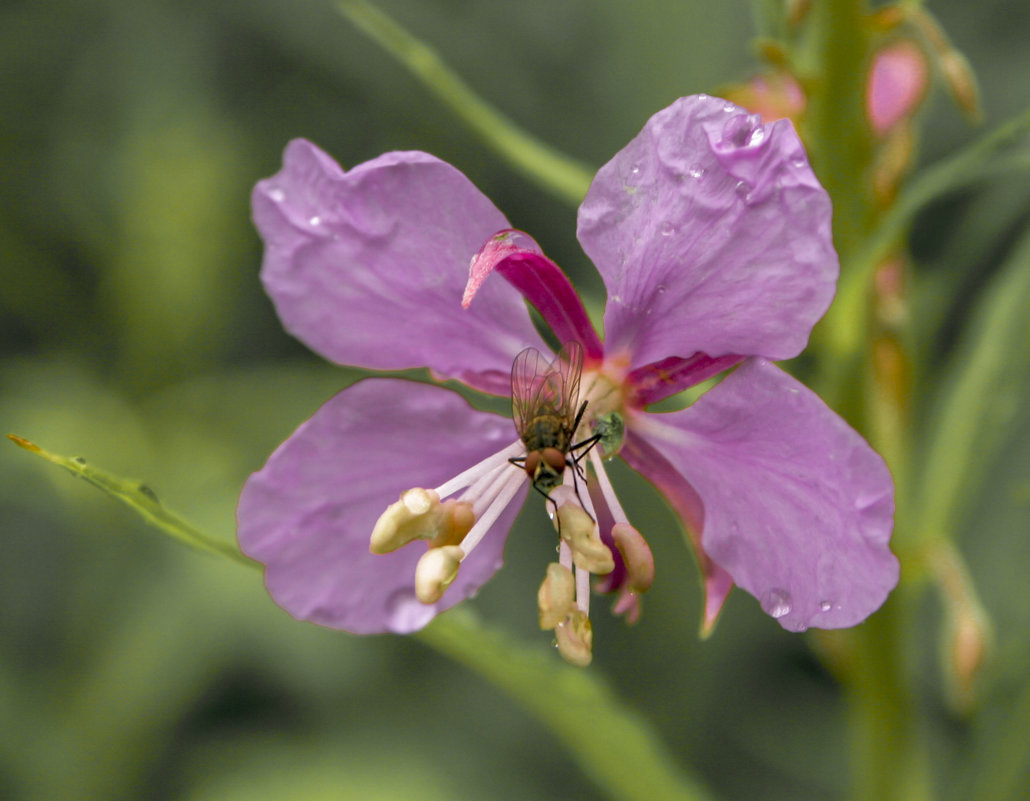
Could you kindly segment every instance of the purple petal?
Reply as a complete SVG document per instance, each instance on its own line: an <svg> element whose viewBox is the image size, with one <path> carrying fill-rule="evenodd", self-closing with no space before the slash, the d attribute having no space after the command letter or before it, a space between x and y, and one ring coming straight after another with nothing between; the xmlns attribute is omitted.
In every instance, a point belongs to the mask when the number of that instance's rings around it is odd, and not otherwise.
<svg viewBox="0 0 1030 801"><path fill-rule="evenodd" d="M423 152L391 152L345 172L328 156L308 141L295 140L287 147L281 172L257 184L253 196L254 218L266 246L261 277L287 330L320 354L337 363L376 369L428 367L442 377L458 378L491 392L504 385L514 355L526 346L543 347L519 293L503 281L485 286L473 309L460 308L470 260L489 236L510 225L489 200L457 169Z"/></svg>
<svg viewBox="0 0 1030 801"><path fill-rule="evenodd" d="M835 291L839 263L831 241L830 200L811 171L802 146L788 120L762 126L759 119L727 101L701 95L681 99L651 118L639 135L598 172L579 211L579 240L603 276L608 292L605 326L607 352L629 349L633 368L671 356L689 357L699 351L713 358L736 353L778 359L796 356L806 345L811 328L827 309Z"/></svg>
<svg viewBox="0 0 1030 801"><path fill-rule="evenodd" d="M710 559L701 545L701 536L704 520L704 508L700 497L679 471L644 438L634 431L631 422L621 453L626 462L656 487L680 517L702 575L704 598L701 636L708 636L714 628L721 610L733 586L733 581L724 569Z"/></svg>
<svg viewBox="0 0 1030 801"><path fill-rule="evenodd" d="M386 556L369 553L369 539L377 518L404 490L416 486L432 488L514 441L515 434L511 420L471 409L458 394L433 386L395 379L369 379L349 387L328 401L271 455L266 465L245 483L238 509L238 538L243 551L266 565L266 586L276 602L295 617L354 633L409 632L424 626L437 613L474 594L500 567L505 539L524 498L524 491L505 511L481 543L462 564L457 579L438 603L425 607L414 597L414 570L426 547L416 542Z"/></svg>
<svg viewBox="0 0 1030 801"><path fill-rule="evenodd" d="M889 548L894 502L892 481L884 462L867 443L810 390L764 359L749 359L687 410L663 415L646 415L634 432L645 439L696 489L704 508L703 550L788 630L801 631L808 627L833 628L855 625L877 609L897 582L900 568Z"/></svg>

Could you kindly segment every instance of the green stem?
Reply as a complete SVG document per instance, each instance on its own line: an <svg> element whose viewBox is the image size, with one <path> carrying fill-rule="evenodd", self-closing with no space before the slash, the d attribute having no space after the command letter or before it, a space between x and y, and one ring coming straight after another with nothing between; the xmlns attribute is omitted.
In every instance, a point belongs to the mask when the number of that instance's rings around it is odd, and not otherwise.
<svg viewBox="0 0 1030 801"><path fill-rule="evenodd" d="M24 438L9 433L8 438L18 446L38 456L71 472L132 509L147 522L166 534L193 548L218 555L251 567L258 567L257 563L242 554L234 544L227 543L211 536L193 526L163 506L152 489L142 482L120 477L89 465L81 457L68 457L52 453Z"/></svg>
<svg viewBox="0 0 1030 801"><path fill-rule="evenodd" d="M844 675L850 732L853 776L850 797L856 801L925 801L932 796L924 746L915 726L916 712L911 696L901 679L905 669L897 644L901 639L903 624L903 608L910 606L912 588L902 586L897 589L884 607L850 634L853 659Z"/></svg>
<svg viewBox="0 0 1030 801"><path fill-rule="evenodd" d="M539 186L564 201L577 205L581 202L591 182L594 170L535 138L482 98L444 62L437 52L402 27L380 10L364 0L338 0L337 7L351 22L403 65L428 89L517 170L527 176Z"/></svg>
<svg viewBox="0 0 1030 801"><path fill-rule="evenodd" d="M815 63L804 131L815 171L832 198L834 206L833 225L835 244L845 271L853 254L872 226L873 214L867 190L866 166L871 162L872 141L864 110L864 85L869 44L866 0L822 0L812 5L808 48L811 62Z"/></svg>
<svg viewBox="0 0 1030 801"><path fill-rule="evenodd" d="M877 213L871 195L868 171L874 155L872 136L865 115L865 83L872 50L868 0L823 0L812 5L806 39L806 63L810 69L809 102L804 132L810 149L813 167L834 202L834 239L841 261L842 281L868 304L875 260L869 270L857 270L856 258L875 228ZM856 801L921 801L930 797L925 748L909 691L901 645L911 604L910 589L905 583L897 589L884 607L861 626L843 635L850 658L840 673L848 702L853 776L851 797ZM910 453L907 441L898 434L905 428L909 372L904 333L887 325L865 305L848 305L837 302L828 314L821 341L823 361L842 387L848 378L864 374L867 390L860 396L845 399L856 419L870 424L866 432L875 447L886 456L895 476L901 506ZM843 353L836 350L832 331L846 329L857 346ZM865 371L859 370L862 343L869 346ZM904 507L895 522L896 532L904 529Z"/></svg>
<svg viewBox="0 0 1030 801"><path fill-rule="evenodd" d="M467 609L452 609L417 635L425 643L474 671L510 696L545 725L561 741L584 772L609 798L619 801L714 801L710 791L676 764L647 722L617 699L611 689L602 682L595 671L572 667L559 661L554 654L539 646L525 647L499 631L484 628Z"/></svg>

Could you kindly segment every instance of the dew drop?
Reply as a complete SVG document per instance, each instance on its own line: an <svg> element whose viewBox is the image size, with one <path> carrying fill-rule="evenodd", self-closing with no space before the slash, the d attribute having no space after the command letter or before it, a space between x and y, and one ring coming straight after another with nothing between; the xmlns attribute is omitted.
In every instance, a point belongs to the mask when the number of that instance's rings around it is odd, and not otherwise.
<svg viewBox="0 0 1030 801"><path fill-rule="evenodd" d="M691 177L695 179L699 179L703 177L705 173L705 169L701 166L696 164L688 169L688 173Z"/></svg>
<svg viewBox="0 0 1030 801"><path fill-rule="evenodd" d="M665 222L660 229L660 233L663 237L667 237L672 235L675 231L674 225L670 222Z"/></svg>
<svg viewBox="0 0 1030 801"><path fill-rule="evenodd" d="M641 168L639 164L636 164L631 167L631 175L637 176L641 173Z"/></svg>
<svg viewBox="0 0 1030 801"><path fill-rule="evenodd" d="M315 226L320 225L322 221L320 217L316 215L311 217L308 221L310 225Z"/></svg>
<svg viewBox="0 0 1030 801"><path fill-rule="evenodd" d="M831 601L825 600L820 602L819 607L821 612L827 612L831 610L833 605Z"/></svg>
<svg viewBox="0 0 1030 801"><path fill-rule="evenodd" d="M278 188L274 188L268 191L269 198L275 202L282 202L285 198L285 194L282 189Z"/></svg>
<svg viewBox="0 0 1030 801"><path fill-rule="evenodd" d="M663 294L667 291L667 287L663 284L659 284L656 289L657 293L659 294Z"/></svg>
<svg viewBox="0 0 1030 801"><path fill-rule="evenodd" d="M804 157L798 156L790 162L793 167L798 168L803 168L807 166L807 162Z"/></svg>
<svg viewBox="0 0 1030 801"><path fill-rule="evenodd" d="M723 151L747 148L756 148L765 140L766 132L758 115L736 114L727 120L722 129L720 147Z"/></svg>
<svg viewBox="0 0 1030 801"><path fill-rule="evenodd" d="M761 606L764 611L772 617L778 619L783 617L791 612L793 608L791 596L786 590L778 589L772 589L765 594L761 601Z"/></svg>
<svg viewBox="0 0 1030 801"><path fill-rule="evenodd" d="M746 201L749 197L752 190L752 186L745 181L739 181L736 186L735 190L737 195Z"/></svg>

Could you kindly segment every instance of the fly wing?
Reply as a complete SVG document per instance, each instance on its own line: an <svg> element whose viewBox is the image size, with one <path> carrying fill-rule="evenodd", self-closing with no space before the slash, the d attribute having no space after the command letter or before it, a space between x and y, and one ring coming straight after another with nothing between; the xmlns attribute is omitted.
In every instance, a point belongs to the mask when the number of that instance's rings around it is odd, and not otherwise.
<svg viewBox="0 0 1030 801"><path fill-rule="evenodd" d="M513 419L520 436L529 421L542 413L556 414L571 426L577 408L583 359L583 348L578 342L570 341L559 352L553 361L548 362L545 356L534 348L527 348L518 354L512 367L512 397Z"/></svg>
<svg viewBox="0 0 1030 801"><path fill-rule="evenodd" d="M579 391L584 358L582 345L575 341L568 341L560 350L551 368L556 373L560 376L556 408L560 416L571 426L576 414L579 403Z"/></svg>
<svg viewBox="0 0 1030 801"><path fill-rule="evenodd" d="M537 349L530 347L520 352L514 362L511 375L512 399L512 412L516 430L521 436L528 422L534 417L539 406L538 397L545 382L546 376L550 368L548 361Z"/></svg>

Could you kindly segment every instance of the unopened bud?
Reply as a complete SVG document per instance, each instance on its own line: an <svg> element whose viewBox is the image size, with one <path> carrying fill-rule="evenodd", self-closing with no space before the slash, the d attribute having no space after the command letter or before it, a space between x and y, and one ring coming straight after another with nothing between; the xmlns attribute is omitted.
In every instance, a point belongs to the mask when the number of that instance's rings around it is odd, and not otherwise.
<svg viewBox="0 0 1030 801"><path fill-rule="evenodd" d="M985 615L975 608L961 607L951 610L950 619L946 626L942 643L943 658L949 696L952 706L961 713L968 713L975 706L977 681L990 652L992 638L990 625Z"/></svg>
<svg viewBox="0 0 1030 801"><path fill-rule="evenodd" d="M959 52L953 48L949 48L939 56L938 63L950 90L959 106L969 119L978 123L982 117L979 87L974 73L967 59Z"/></svg>
<svg viewBox="0 0 1030 801"><path fill-rule="evenodd" d="M940 541L932 552L932 563L944 606L945 619L941 639L941 653L949 701L959 713L969 713L975 704L977 681L990 654L993 639L991 621L977 594L975 586L961 555L950 542Z"/></svg>
<svg viewBox="0 0 1030 801"><path fill-rule="evenodd" d="M438 548L431 548L420 558L415 571L415 592L418 599L425 604L432 604L439 600L456 577L464 553L459 546L446 546Z"/></svg>
<svg viewBox="0 0 1030 801"><path fill-rule="evenodd" d="M628 523L618 523L613 526L611 533L617 547L623 559L627 574L626 585L632 591L638 593L646 592L650 587L654 578L654 557L647 543L638 530Z"/></svg>
<svg viewBox="0 0 1030 801"><path fill-rule="evenodd" d="M561 536L571 547L574 562L577 567L598 575L606 575L614 570L615 562L611 552L601 539L597 525L591 516L578 504L570 502L559 506L555 524Z"/></svg>
<svg viewBox="0 0 1030 801"><path fill-rule="evenodd" d="M577 667L587 667L592 660L592 629L588 616L581 610L575 609L568 617L555 628L556 641L559 652L566 661Z"/></svg>
<svg viewBox="0 0 1030 801"><path fill-rule="evenodd" d="M470 503L451 500L441 503L439 496L435 491L421 488L413 488L402 493L399 500L387 507L375 524L370 541L370 551L375 554L384 554L394 551L416 539L430 539L434 546L458 544L471 528L474 522L474 514Z"/></svg>
<svg viewBox="0 0 1030 801"><path fill-rule="evenodd" d="M548 565L546 576L538 591L538 603L540 627L543 631L553 629L573 611L575 598L575 581L572 571L558 563L552 563Z"/></svg>

